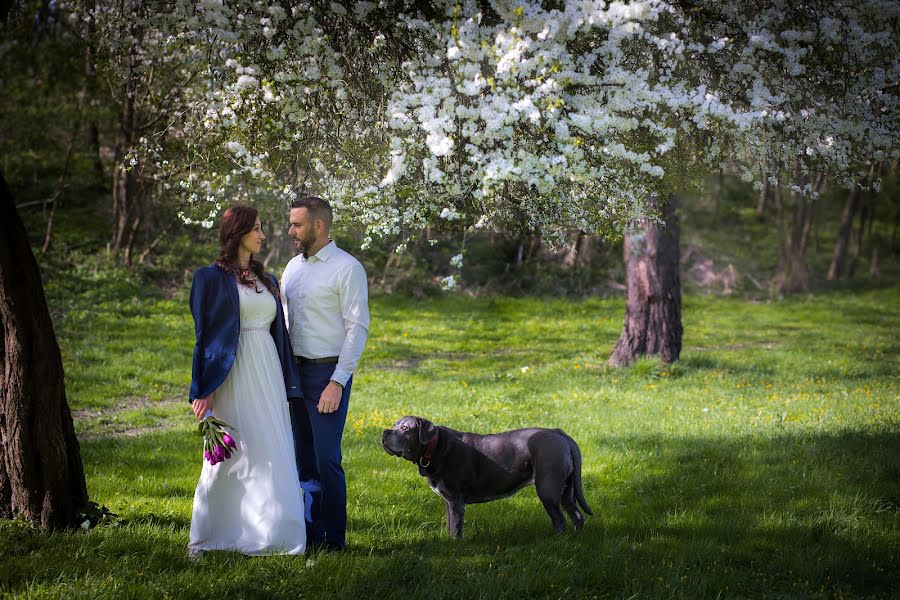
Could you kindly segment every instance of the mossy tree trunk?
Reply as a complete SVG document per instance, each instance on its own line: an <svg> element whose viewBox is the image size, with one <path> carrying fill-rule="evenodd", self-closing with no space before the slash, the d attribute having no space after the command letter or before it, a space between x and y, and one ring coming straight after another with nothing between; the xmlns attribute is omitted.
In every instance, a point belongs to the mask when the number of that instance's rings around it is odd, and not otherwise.
<svg viewBox="0 0 900 600"><path fill-rule="evenodd" d="M39 270L26 233L4 179L0 173L0 335L3 343L0 349L0 516L8 517L20 515L44 529L70 526L87 503L87 493L80 451L65 393L62 361L45 298Z"/></svg>
<svg viewBox="0 0 900 600"><path fill-rule="evenodd" d="M677 219L677 200L673 197L663 203L651 198L651 208L659 210L665 225L644 220L625 236L624 249L626 268L626 311L623 329L609 361L612 366L626 366L641 356L658 355L665 362L678 361L682 347L681 294L679 267L679 229Z"/></svg>

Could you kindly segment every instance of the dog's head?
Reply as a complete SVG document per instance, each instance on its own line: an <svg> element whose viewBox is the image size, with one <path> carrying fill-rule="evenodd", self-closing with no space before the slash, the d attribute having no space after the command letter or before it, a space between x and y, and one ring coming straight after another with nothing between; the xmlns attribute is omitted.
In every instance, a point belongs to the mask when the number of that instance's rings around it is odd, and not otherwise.
<svg viewBox="0 0 900 600"><path fill-rule="evenodd" d="M414 416L405 416L396 421L391 428L383 431L382 438L382 446L387 453L404 458L416 463L422 455L426 446L438 433L437 427L426 419Z"/></svg>

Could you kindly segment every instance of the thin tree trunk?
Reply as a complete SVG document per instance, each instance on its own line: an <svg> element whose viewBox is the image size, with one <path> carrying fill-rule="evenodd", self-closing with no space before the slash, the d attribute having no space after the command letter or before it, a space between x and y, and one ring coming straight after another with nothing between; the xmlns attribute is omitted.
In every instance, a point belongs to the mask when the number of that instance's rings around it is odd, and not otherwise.
<svg viewBox="0 0 900 600"><path fill-rule="evenodd" d="M576 259L576 268L581 269L590 269L595 250L595 236L586 234L581 236L578 246L578 253Z"/></svg>
<svg viewBox="0 0 900 600"><path fill-rule="evenodd" d="M130 164L127 168L124 164L126 156L134 150L135 132L135 116L136 91L138 84L134 63L125 83L124 92L125 96L119 124L120 132L116 152L116 159L113 178L113 225L112 250L117 256L122 249L125 242L132 211L132 205L135 201L136 181L134 170Z"/></svg>
<svg viewBox="0 0 900 600"><path fill-rule="evenodd" d="M84 64L85 84L84 88L87 107L91 105L90 100L95 97L96 79L96 56L94 46L94 23L92 19L86 23L85 40L85 59ZM87 143L93 158L92 164L95 180L94 184L98 189L102 189L104 177L103 166L100 151L99 129L90 108L88 108L87 125Z"/></svg>
<svg viewBox="0 0 900 600"><path fill-rule="evenodd" d="M678 361L682 345L681 296L679 265L679 228L677 220L677 201L673 196L660 207L656 199L650 201L651 208L660 209L666 225L646 221L636 224L635 228L625 236L624 247L626 270L626 313L622 332L608 362L614 366L625 366L644 355L659 355L664 362Z"/></svg>
<svg viewBox="0 0 900 600"><path fill-rule="evenodd" d="M0 331L3 343L0 365L0 489L0 516L19 515L45 529L72 525L80 510L87 504L87 493L80 451L65 393L62 360L44 295L39 269L5 181L0 174L0 317Z"/></svg>
<svg viewBox="0 0 900 600"><path fill-rule="evenodd" d="M142 219L140 215L139 215L134 218L130 227L124 249L124 255L123 262L128 267L132 267L132 262L131 258L133 251L136 236L136 232L138 231Z"/></svg>
<svg viewBox="0 0 900 600"><path fill-rule="evenodd" d="M61 195L63 182L63 176L58 183L58 187L51 198L50 204L51 206L50 212L48 216L44 239L41 250L42 255L47 253L50 247L52 236L55 213L58 205L59 196Z"/></svg>
<svg viewBox="0 0 900 600"><path fill-rule="evenodd" d="M716 182L715 186L716 190L714 198L715 202L714 207L713 224L717 226L720 218L721 204L723 194L724 182L724 173L720 164L716 178Z"/></svg>
<svg viewBox="0 0 900 600"><path fill-rule="evenodd" d="M844 278L846 271L846 264L852 226L857 208L858 190L854 185L849 191L842 216L841 224L839 230L827 276L827 279L832 281Z"/></svg>
<svg viewBox="0 0 900 600"><path fill-rule="evenodd" d="M880 278L881 274L879 263L878 254L878 249L877 247L873 249L872 255L870 259L869 266L869 274L872 278L876 279Z"/></svg>
<svg viewBox="0 0 900 600"><path fill-rule="evenodd" d="M762 188L760 192L756 209L756 214L758 218L764 218L768 204L769 188L768 175L765 167L761 167Z"/></svg>
<svg viewBox="0 0 900 600"><path fill-rule="evenodd" d="M811 225L812 213L812 202L806 195L792 191L793 209L789 228L784 222L786 218L780 188L776 193L776 198L779 226L779 266L774 282L775 291L782 294L787 293L804 292L809 290L809 271L805 256ZM793 182L802 189L805 185L798 168Z"/></svg>
<svg viewBox="0 0 900 600"><path fill-rule="evenodd" d="M148 256L161 242L172 228L174 222L170 221L163 229L160 233L139 256L138 260L138 264L143 264ZM267 265L264 261L264 267ZM271 253L267 259L271 257Z"/></svg>
<svg viewBox="0 0 900 600"><path fill-rule="evenodd" d="M568 268L572 268L576 266L578 255L580 242L584 235L584 232L580 231L574 232L572 240L563 258L563 265Z"/></svg>
<svg viewBox="0 0 900 600"><path fill-rule="evenodd" d="M868 190L860 192L860 200L859 221L857 233L848 271L848 278L852 278L855 274L859 262L863 257L866 227L871 211L871 194Z"/></svg>

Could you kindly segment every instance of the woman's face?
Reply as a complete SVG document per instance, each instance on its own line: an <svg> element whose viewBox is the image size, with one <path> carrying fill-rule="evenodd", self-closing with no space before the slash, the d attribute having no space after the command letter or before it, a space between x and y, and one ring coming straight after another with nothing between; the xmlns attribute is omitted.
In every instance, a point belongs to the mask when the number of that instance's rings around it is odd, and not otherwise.
<svg viewBox="0 0 900 600"><path fill-rule="evenodd" d="M253 229L242 237L240 244L241 248L254 255L259 253L261 251L262 243L265 238L265 236L261 228L261 222L257 216Z"/></svg>

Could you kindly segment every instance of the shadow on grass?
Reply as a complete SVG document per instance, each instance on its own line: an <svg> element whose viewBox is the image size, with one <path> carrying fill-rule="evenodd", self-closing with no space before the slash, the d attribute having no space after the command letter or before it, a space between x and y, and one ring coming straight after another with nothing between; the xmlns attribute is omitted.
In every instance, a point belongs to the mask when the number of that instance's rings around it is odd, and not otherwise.
<svg viewBox="0 0 900 600"><path fill-rule="evenodd" d="M895 596L899 591L896 570L900 540L900 436L897 431L848 431L832 435L743 436L738 438L641 436L584 438L585 494L594 511L584 530L555 535L533 489L526 489L512 498L468 507L465 540L450 540L445 530L443 505L411 466L368 452L346 465L351 479L350 551L342 554L245 559L230 553L215 553L194 564L184 556L188 525L183 508L172 514L132 514L120 526L103 525L89 532L42 533L18 523L0 522L0 591L52 596L99 597L158 595L211 596L225 593L245 597L308 595L312 597L495 597L676 596L680 597L751 596ZM168 438L158 434L147 440L122 440L99 455L131 454L146 480L167 480L173 467L146 456ZM189 453L187 442L166 448L174 456ZM370 467L382 468L381 476L367 475Z"/></svg>

